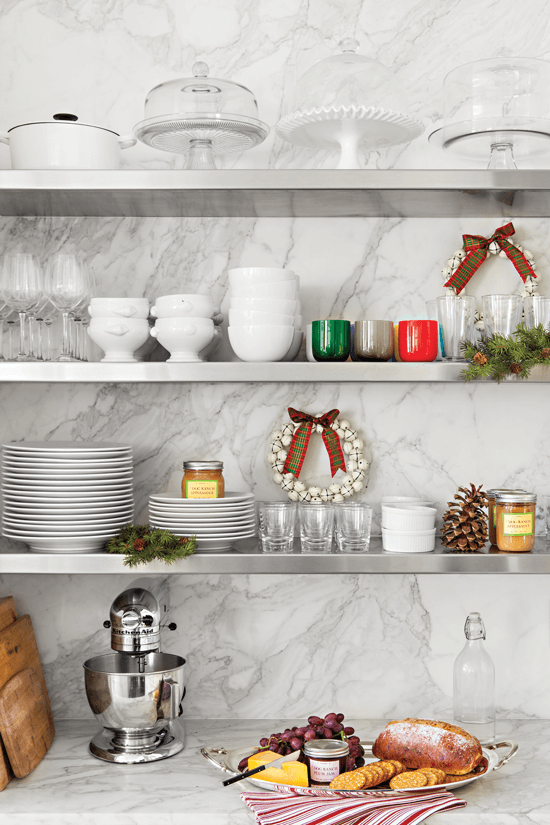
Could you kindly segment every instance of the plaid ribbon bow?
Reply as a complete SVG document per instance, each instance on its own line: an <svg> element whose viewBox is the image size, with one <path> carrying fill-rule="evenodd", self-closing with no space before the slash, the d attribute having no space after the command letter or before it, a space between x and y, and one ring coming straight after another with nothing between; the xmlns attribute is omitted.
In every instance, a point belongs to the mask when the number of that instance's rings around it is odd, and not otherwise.
<svg viewBox="0 0 550 825"><path fill-rule="evenodd" d="M293 408L288 408L289 416L294 423L300 424L293 437L283 469L283 473L292 473L298 478L302 468L312 432L316 425L321 425L323 429L322 438L329 456L331 472L331 476L334 476L338 469L346 470L344 457L340 441L336 433L331 428L339 413L339 409L334 409L317 418L306 413L298 411Z"/></svg>
<svg viewBox="0 0 550 825"><path fill-rule="evenodd" d="M506 239L516 232L511 222L496 230L490 238L474 235L463 235L463 245L467 255L444 286L455 288L457 295L461 292L471 278L487 257L489 245L495 241L511 261L524 282L529 274L533 279L537 276L523 253Z"/></svg>

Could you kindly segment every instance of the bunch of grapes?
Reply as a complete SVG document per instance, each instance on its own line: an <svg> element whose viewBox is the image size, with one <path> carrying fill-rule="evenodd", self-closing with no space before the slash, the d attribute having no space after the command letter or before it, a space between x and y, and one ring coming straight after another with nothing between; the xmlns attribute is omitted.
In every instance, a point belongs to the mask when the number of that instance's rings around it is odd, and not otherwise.
<svg viewBox="0 0 550 825"><path fill-rule="evenodd" d="M344 713L328 713L323 719L317 716L310 716L307 721L307 725L288 728L281 733L273 733L268 737L260 739L259 744L261 749L265 750L269 749L282 756L303 748L305 742L317 739L341 739L348 742L350 751L346 764L346 771L350 771L364 763L363 755L364 751L357 736L353 735L355 731L353 727L343 725ZM248 756L239 763L239 770L246 770ZM303 762L303 754L299 759Z"/></svg>

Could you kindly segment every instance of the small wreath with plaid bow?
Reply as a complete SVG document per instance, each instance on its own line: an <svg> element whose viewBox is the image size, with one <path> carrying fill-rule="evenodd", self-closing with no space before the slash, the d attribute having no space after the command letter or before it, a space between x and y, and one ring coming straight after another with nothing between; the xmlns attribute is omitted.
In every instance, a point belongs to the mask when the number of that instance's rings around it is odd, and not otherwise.
<svg viewBox="0 0 550 825"><path fill-rule="evenodd" d="M312 415L288 408L292 423L287 423L272 433L267 461L273 472L273 481L285 491L291 501L320 503L325 502L341 502L359 492L368 484L369 461L363 455L364 443L348 420L338 418L339 410L332 410L327 413ZM335 483L323 488L315 485L307 487L299 478L310 438L314 432L321 434L329 457L332 477L340 469L347 473L340 483Z"/></svg>
<svg viewBox="0 0 550 825"><path fill-rule="evenodd" d="M473 275L489 255L508 257L516 269L521 278L517 291L523 298L536 294L538 287L535 264L532 253L528 250L510 240L515 231L511 222L496 230L490 238L473 235L463 235L463 248L455 251L441 272L444 280L444 287L452 294L459 295ZM484 324L482 312L475 310L475 326L479 331L484 332Z"/></svg>

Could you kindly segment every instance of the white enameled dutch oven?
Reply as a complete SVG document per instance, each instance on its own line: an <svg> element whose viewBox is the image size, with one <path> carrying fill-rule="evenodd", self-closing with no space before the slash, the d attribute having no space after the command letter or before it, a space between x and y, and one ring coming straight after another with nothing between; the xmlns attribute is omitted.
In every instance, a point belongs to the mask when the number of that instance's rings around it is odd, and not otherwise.
<svg viewBox="0 0 550 825"><path fill-rule="evenodd" d="M132 136L121 137L113 131L102 127L78 122L78 118L71 114L56 114L51 121L32 122L13 127L6 133L0 133L0 141L10 146L12 169L118 169L120 164L120 150L133 146L138 141Z"/></svg>

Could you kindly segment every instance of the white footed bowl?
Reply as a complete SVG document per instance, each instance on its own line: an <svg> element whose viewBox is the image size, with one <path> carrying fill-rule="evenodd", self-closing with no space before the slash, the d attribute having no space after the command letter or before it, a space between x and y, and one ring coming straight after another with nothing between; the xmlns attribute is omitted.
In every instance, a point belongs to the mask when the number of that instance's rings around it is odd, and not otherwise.
<svg viewBox="0 0 550 825"><path fill-rule="evenodd" d="M294 319L292 315L278 314L271 312L267 312L252 310L248 310L230 309L228 314L229 316L229 324L233 326L240 325L281 325L288 326L294 324Z"/></svg>
<svg viewBox="0 0 550 825"><path fill-rule="evenodd" d="M91 318L113 317L120 318L148 319L150 306L148 299L142 297L138 298L101 298L91 298L88 310Z"/></svg>
<svg viewBox="0 0 550 825"><path fill-rule="evenodd" d="M236 298L244 297L267 298L281 299L288 300L297 298L299 287L297 280L285 281L275 283L266 283L253 286L240 286L231 288L231 295Z"/></svg>
<svg viewBox="0 0 550 825"><path fill-rule="evenodd" d="M230 309L248 309L256 311L269 312L294 316L297 312L297 307L298 301L294 299L287 299L247 297L236 297L232 295L230 302Z"/></svg>
<svg viewBox="0 0 550 825"><path fill-rule="evenodd" d="M255 286L268 283L279 283L285 281L296 281L296 275L292 270L266 267L246 267L242 268L229 269L228 273L229 283L232 288Z"/></svg>
<svg viewBox="0 0 550 825"><path fill-rule="evenodd" d="M197 362L202 360L199 354L211 343L215 336L221 335L220 328L216 328L212 320L203 318L179 318L159 318L150 332L171 355L168 362Z"/></svg>
<svg viewBox="0 0 550 825"><path fill-rule="evenodd" d="M89 337L102 349L105 355L101 362L135 362L134 352L140 348L147 340L149 336L149 322L145 319L140 319L108 317L106 318L92 318L87 328Z"/></svg>
<svg viewBox="0 0 550 825"><path fill-rule="evenodd" d="M301 315L296 315L294 318L294 325L295 329L300 330L301 330L303 321L302 320L302 315L300 314Z"/></svg>
<svg viewBox="0 0 550 825"><path fill-rule="evenodd" d="M303 334L301 330L297 329L294 329L293 340L288 352L285 357L280 360L287 362L294 361L298 354L300 350L303 338Z"/></svg>
<svg viewBox="0 0 550 825"><path fill-rule="evenodd" d="M161 296L157 298L154 305L151 309L151 316L158 318L181 317L205 318L210 320L216 311L212 300L210 297L198 294L177 294L173 295Z"/></svg>
<svg viewBox="0 0 550 825"><path fill-rule="evenodd" d="M229 339L234 352L241 360L249 362L269 362L282 360L288 352L293 342L294 330L293 326L244 325L228 327Z"/></svg>

